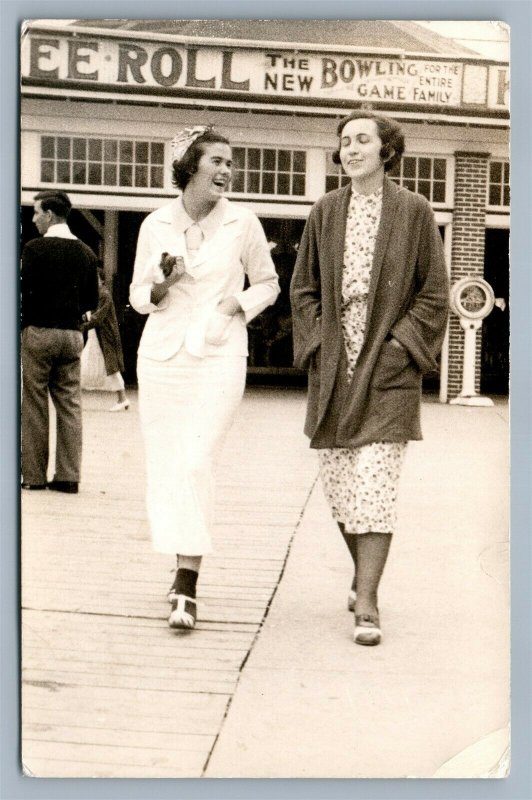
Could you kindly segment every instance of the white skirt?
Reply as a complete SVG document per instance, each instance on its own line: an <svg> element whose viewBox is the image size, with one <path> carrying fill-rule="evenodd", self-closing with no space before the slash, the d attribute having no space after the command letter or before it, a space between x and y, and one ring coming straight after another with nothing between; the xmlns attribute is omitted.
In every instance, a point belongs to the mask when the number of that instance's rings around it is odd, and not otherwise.
<svg viewBox="0 0 532 800"><path fill-rule="evenodd" d="M139 355L137 365L139 392L139 412L145 447L147 486L146 502L153 546L156 552L194 556L211 552L211 529L213 521L214 499L213 471L216 457L230 428L244 392L246 375L246 356L211 356L198 359L182 349L173 358L158 362Z"/></svg>

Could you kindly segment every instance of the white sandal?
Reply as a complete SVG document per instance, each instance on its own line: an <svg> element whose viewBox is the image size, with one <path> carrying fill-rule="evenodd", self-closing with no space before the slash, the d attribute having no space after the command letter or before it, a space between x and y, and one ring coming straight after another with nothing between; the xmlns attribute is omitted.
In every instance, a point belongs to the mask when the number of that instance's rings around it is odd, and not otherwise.
<svg viewBox="0 0 532 800"><path fill-rule="evenodd" d="M129 401L127 400L123 400L125 401L118 402L108 410L111 412L118 412L122 410L128 410L129 406Z"/></svg>
<svg viewBox="0 0 532 800"><path fill-rule="evenodd" d="M354 642L361 645L372 646L380 644L382 637L382 632L380 628L379 618L378 614L363 614L355 616Z"/></svg>
<svg viewBox="0 0 532 800"><path fill-rule="evenodd" d="M170 628L187 629L191 629L195 627L197 615L197 607L195 599L182 594L178 594L172 604L172 610L168 619L168 624Z"/></svg>
<svg viewBox="0 0 532 800"><path fill-rule="evenodd" d="M174 580L171 587L168 591L166 596L167 600L170 604L174 603L177 599L178 595L177 588L177 569L172 571L175 572Z"/></svg>

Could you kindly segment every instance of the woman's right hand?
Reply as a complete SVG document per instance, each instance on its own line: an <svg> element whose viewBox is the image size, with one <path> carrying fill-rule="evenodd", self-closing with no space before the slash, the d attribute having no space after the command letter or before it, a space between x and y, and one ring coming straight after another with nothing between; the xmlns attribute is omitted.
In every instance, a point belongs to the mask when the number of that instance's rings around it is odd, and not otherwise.
<svg viewBox="0 0 532 800"><path fill-rule="evenodd" d="M173 256L164 251L161 255L160 267L162 271L168 286L172 285L185 273L185 266L183 256Z"/></svg>
<svg viewBox="0 0 532 800"><path fill-rule="evenodd" d="M166 278L160 283L153 283L150 295L150 302L157 306L163 298L168 292L169 288L177 282L186 271L184 261L181 256L172 256L165 252L161 256L161 260L159 265Z"/></svg>

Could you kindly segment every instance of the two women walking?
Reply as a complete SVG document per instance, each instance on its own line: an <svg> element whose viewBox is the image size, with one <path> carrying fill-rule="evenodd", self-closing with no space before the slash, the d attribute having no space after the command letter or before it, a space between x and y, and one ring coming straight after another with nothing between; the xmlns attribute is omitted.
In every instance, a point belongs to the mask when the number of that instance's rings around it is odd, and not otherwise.
<svg viewBox="0 0 532 800"><path fill-rule="evenodd" d="M350 179L349 185L325 195L312 207L300 245L291 286L295 366L309 370L309 389L305 432L318 453L324 491L353 561L354 577L348 600L355 613L355 643L377 645L382 638L377 592L396 524L396 501L400 472L408 440L420 438L421 375L435 370L447 320L448 282L441 240L430 205L423 197L398 187L385 174L401 159L405 144L398 123L368 111L350 113L338 126L339 143L335 158ZM275 301L280 289L266 238L255 214L223 197L231 180L232 155L229 140L205 127L185 131L174 140L173 178L181 196L147 216L140 230L130 300L136 311L149 315L138 351L139 408L146 455L148 516L155 550L177 555L176 578L169 595L172 605L170 627L194 627L197 615L196 587L202 556L211 550L214 462L242 398L246 377L247 323Z"/></svg>

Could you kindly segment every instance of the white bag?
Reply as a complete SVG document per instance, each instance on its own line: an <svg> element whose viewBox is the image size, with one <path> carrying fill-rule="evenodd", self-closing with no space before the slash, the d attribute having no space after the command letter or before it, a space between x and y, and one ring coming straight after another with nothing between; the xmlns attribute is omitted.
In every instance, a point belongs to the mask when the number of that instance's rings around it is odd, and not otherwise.
<svg viewBox="0 0 532 800"><path fill-rule="evenodd" d="M106 372L103 354L99 344L95 329L89 329L87 341L81 355L81 388L88 390L95 390L103 388L106 380Z"/></svg>

